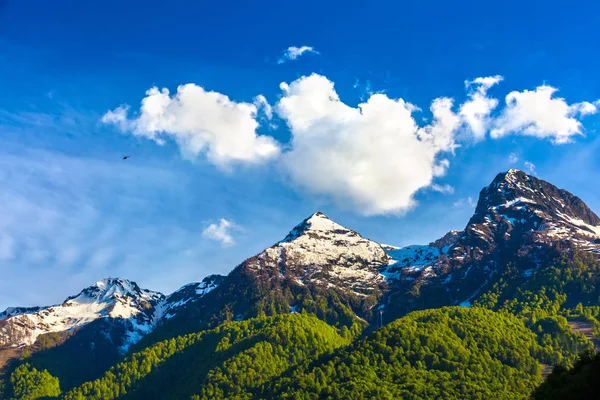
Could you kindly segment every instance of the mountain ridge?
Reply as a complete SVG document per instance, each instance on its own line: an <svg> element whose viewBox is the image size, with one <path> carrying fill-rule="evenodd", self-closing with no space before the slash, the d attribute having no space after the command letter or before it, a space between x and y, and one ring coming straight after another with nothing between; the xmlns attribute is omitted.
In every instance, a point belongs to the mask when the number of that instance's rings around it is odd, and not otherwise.
<svg viewBox="0 0 600 400"><path fill-rule="evenodd" d="M280 273L295 272L297 284L303 285L303 279L311 279L318 285L351 287L356 295L368 294L385 281L401 280L402 271L405 279L422 279L435 276L444 271L443 265L448 259L455 264L466 257L465 248L471 247L469 257L476 259L492 248L499 235L510 236L516 224L526 224L547 230L552 239L573 239L588 250L600 253L600 243L593 242L600 240L600 219L582 200L565 190L516 169L512 169L496 175L490 185L482 189L474 213L463 230L454 230L427 245L413 245L400 248L365 239L360 234L333 221L320 211L315 212L296 226L279 242L255 256L244 261L246 267L258 271L266 264L286 264L285 258L301 258L300 264L309 266L303 271L294 271L294 265L283 266ZM163 297L157 304L159 309L153 318L172 317L176 308L182 308L192 298L174 300L195 285L206 285L211 288L202 292L202 296L223 282L224 277L214 278L204 278L215 282L189 283L169 295L159 294ZM11 307L0 314L0 321L19 315L41 312L56 305L47 307ZM516 217L524 213L537 220L532 222ZM134 282L123 280L136 286L129 288L130 294L141 291ZM66 300L63 304L77 296L81 296L83 292ZM465 241L476 245L466 247ZM591 239L585 242L586 234Z"/></svg>

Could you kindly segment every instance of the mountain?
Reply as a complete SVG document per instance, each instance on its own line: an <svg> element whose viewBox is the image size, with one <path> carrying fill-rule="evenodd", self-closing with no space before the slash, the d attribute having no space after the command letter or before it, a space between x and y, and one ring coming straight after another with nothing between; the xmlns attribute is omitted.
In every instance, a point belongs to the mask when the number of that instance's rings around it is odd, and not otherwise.
<svg viewBox="0 0 600 400"><path fill-rule="evenodd" d="M322 213L317 212L295 227L282 241L246 262L247 268L256 272L267 270L269 274L279 271L279 278L291 278L301 285L308 283L322 287L349 291L358 296L368 295L376 291L383 278L378 272L379 267L387 262L387 257L380 244L364 238L359 234L334 222Z"/></svg>
<svg viewBox="0 0 600 400"><path fill-rule="evenodd" d="M508 264L517 265L521 275L527 277L556 254L554 250L558 247L564 246L600 256L600 218L589 209L582 200L565 190L518 170L510 170L496 176L492 183L481 191L475 212L463 230L453 231L431 244L385 250L395 261L382 271L391 286L383 304L389 321L412 310L451 305L468 305L498 278Z"/></svg>
<svg viewBox="0 0 600 400"><path fill-rule="evenodd" d="M413 310L452 305L468 305L489 288L509 264L517 265L522 277L527 277L555 254L554 249L561 244L600 255L600 219L578 197L516 169L500 174L481 191L475 212L463 230L452 231L428 245L415 245L402 248L379 244L333 221L320 212L314 213L291 230L287 236L269 248L241 263L227 276L209 276L201 282L188 284L168 296L141 291L132 282L116 280L136 287L103 300L87 299L85 292L100 290L87 288L78 298L70 299L62 305L37 309L9 309L0 315L0 343L17 345L30 344L42 333L71 330L101 317L130 319L131 325L123 350L158 327L141 345L174 335L216 326L222 322L304 310L315 314L325 321L351 327L357 323L378 325L382 321L391 321Z"/></svg>
<svg viewBox="0 0 600 400"><path fill-rule="evenodd" d="M38 337L44 334L74 330L102 318L120 320L126 323L127 329L123 347L124 351L152 329L156 307L165 297L160 293L139 288L135 283L124 279L110 278L98 282L82 290L79 294L67 298L63 303L53 306L37 308L10 308L0 315L0 346L6 345L17 346L33 345Z"/></svg>
<svg viewBox="0 0 600 400"><path fill-rule="evenodd" d="M334 222L320 212L316 212L292 229L286 237L261 253L249 258L233 269L228 276L220 280L219 285L192 304L182 304L177 314L162 322L156 331L141 342L141 347L162 339L215 326L226 321L241 320L263 315L271 315L304 311L314 314L326 322L357 329L356 324L365 324L386 287L385 277L378 272L382 265L386 265L391 260L379 243L362 237L356 232Z"/></svg>

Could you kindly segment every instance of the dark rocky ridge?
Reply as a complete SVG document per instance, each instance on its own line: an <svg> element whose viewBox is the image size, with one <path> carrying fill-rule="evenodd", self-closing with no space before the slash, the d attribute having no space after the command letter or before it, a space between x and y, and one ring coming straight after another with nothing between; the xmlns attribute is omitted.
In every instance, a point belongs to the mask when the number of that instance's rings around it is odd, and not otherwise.
<svg viewBox="0 0 600 400"><path fill-rule="evenodd" d="M511 170L496 176L492 183L481 191L475 212L462 232L454 231L427 246L423 246L413 258L403 258L402 249L391 255L401 261L385 269L385 273L391 276L390 289L384 304L389 312L388 319L393 319L411 310L467 303L480 293L510 263L518 266L524 276L530 275L551 253L556 246L562 244L599 255L600 218L586 206L582 200L565 190L517 170Z"/></svg>

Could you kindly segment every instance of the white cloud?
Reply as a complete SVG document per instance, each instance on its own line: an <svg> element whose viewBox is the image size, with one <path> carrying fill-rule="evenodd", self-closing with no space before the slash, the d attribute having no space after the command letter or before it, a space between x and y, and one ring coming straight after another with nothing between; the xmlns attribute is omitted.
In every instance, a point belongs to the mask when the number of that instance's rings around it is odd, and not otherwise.
<svg viewBox="0 0 600 400"><path fill-rule="evenodd" d="M494 122L494 126L490 133L493 138L498 138L512 133L549 139L558 145L571 142L573 136L582 134L582 123L575 117L593 114L598 111L596 106L588 102L576 103L569 105L564 98L553 97L558 89L543 84L532 91L528 90L510 92L505 98L506 106L502 113Z"/></svg>
<svg viewBox="0 0 600 400"><path fill-rule="evenodd" d="M148 90L142 102L139 114L133 118L128 118L128 106L122 106L105 114L102 118L102 122L116 125L123 131L151 139L162 145L166 137L176 141L184 157L190 160L204 153L209 161L219 167L227 167L233 163L258 163L279 155L279 145L272 137L257 134L258 123L256 117L260 106L268 116L273 113L264 96L257 96L255 101L258 105L230 100L227 96L217 92L207 91L202 87L192 84L178 86L177 93L171 97L167 88L160 90L155 87Z"/></svg>
<svg viewBox="0 0 600 400"><path fill-rule="evenodd" d="M223 218L221 218L218 224L211 224L202 231L203 236L209 239L220 242L223 246L230 246L236 243L235 242L231 231L239 229L233 222Z"/></svg>
<svg viewBox="0 0 600 400"><path fill-rule="evenodd" d="M432 185L434 177L443 175L450 163L440 155L455 150L454 134L460 123L459 117L452 112L452 99L442 98L434 100L430 108L433 115L432 123L420 129L412 116L415 107L401 99L392 99L383 94L374 94L356 108L343 103L334 89L334 84L325 77L314 74L298 79L290 84L282 83L283 96L276 107L278 114L287 122L292 134L291 149L282 155L282 162L293 183L315 194L331 198L342 206L352 206L365 215L403 212L415 205L414 195L418 190Z"/></svg>
<svg viewBox="0 0 600 400"><path fill-rule="evenodd" d="M454 187L450 186L452 185L445 184L445 185L434 184L432 185L431 186L432 190L445 194L450 194L454 193Z"/></svg>
<svg viewBox="0 0 600 400"><path fill-rule="evenodd" d="M309 46L304 46L298 47L292 46L285 50L285 51L281 58L278 61L279 64L282 64L286 62L295 60L299 57L306 53L320 54L313 47Z"/></svg>
<svg viewBox="0 0 600 400"><path fill-rule="evenodd" d="M271 106L263 95L259 95L254 98L254 104L257 108L257 110L262 110L269 121L273 116L273 111Z"/></svg>
<svg viewBox="0 0 600 400"><path fill-rule="evenodd" d="M497 75L496 76L480 77L473 80L469 80L465 81L466 88L469 89L469 100L462 104L459 113L464 122L469 128L475 139L479 140L483 139L488 131L491 121L490 114L498 106L498 99L487 97L487 92L490 88L503 80L503 76Z"/></svg>
<svg viewBox="0 0 600 400"><path fill-rule="evenodd" d="M468 197L466 198L460 199L456 201L453 203L453 207L457 208L461 208L465 207L474 208L476 205L476 203L472 197Z"/></svg>
<svg viewBox="0 0 600 400"><path fill-rule="evenodd" d="M510 153L508 157L508 160L510 164L515 164L519 161L519 157L513 152L514 153Z"/></svg>
<svg viewBox="0 0 600 400"><path fill-rule="evenodd" d="M263 95L256 96L252 103L238 103L219 93L209 92L194 84L180 86L172 97L167 89L151 88L143 100L140 111L134 118L128 117L128 106L122 106L105 114L102 120L134 134L149 138L160 144L170 137L177 142L184 156L191 159L202 155L219 167L226 168L235 163L256 163L276 158L283 151L281 162L292 183L309 192L326 197L366 215L404 212L415 205L414 194L424 188L445 192L452 190L434 182L435 178L443 176L449 167L448 157L455 151L457 139L482 140L490 132L490 137L497 138L512 133L552 139L555 143L565 143L583 130L578 118L598 112L600 103L581 102L569 105L563 98L552 98L557 89L542 85L533 91L512 92L507 95L505 108L494 115L499 101L488 96L488 90L503 80L501 75L481 77L465 81L467 100L455 108L452 98L435 98L430 105L431 119L421 115L418 124L413 116L420 108L402 99L394 99L383 93L371 93L355 108L340 100L333 83L323 76L314 74L281 85L282 96L276 106L272 107ZM274 128L273 117L275 111L291 130L291 142L283 146L272 137L258 134L259 120L265 120L270 128ZM291 60L314 48L305 47L287 49ZM509 163L518 163L517 154L510 154Z"/></svg>
<svg viewBox="0 0 600 400"><path fill-rule="evenodd" d="M528 174L535 175L536 173L536 167L532 162L526 161L525 160L524 166Z"/></svg>

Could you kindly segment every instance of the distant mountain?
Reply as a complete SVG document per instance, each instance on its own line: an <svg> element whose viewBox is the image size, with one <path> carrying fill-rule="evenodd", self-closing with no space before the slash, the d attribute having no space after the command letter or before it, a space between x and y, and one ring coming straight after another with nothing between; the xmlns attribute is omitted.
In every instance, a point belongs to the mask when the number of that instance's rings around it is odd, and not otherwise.
<svg viewBox="0 0 600 400"><path fill-rule="evenodd" d="M141 336L147 333L152 329L156 307L165 297L160 293L141 289L134 283L124 279L111 278L97 282L93 285L82 290L79 294L69 297L61 304L53 306L37 308L10 308L0 315L0 346L12 345L16 346L33 345L40 335L57 332L70 331L81 327L101 318L120 320L126 324L127 328L123 349L126 350L129 345L137 342Z"/></svg>
<svg viewBox="0 0 600 400"><path fill-rule="evenodd" d="M117 279L102 281L57 306L27 309L11 308L0 314L0 345L31 345L40 334L72 330L99 318L119 318L130 322L123 350L159 326L163 332L189 332L225 321L304 310L315 313L328 322L335 321L350 326L356 318L378 324L383 319L390 321L412 310L451 305L467 305L490 285L508 263L517 263L523 276L530 276L560 242L593 254L600 254L600 219L577 196L516 169L499 174L480 194L475 212L463 230L455 230L427 245L415 245L402 248L377 243L333 221L322 213L316 212L292 229L284 239L240 264L227 277L212 275L197 283L188 284L168 296L139 289L135 283Z"/></svg>

